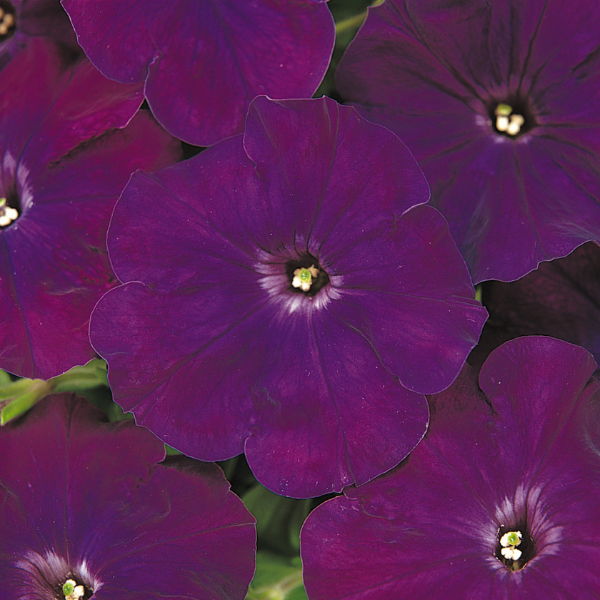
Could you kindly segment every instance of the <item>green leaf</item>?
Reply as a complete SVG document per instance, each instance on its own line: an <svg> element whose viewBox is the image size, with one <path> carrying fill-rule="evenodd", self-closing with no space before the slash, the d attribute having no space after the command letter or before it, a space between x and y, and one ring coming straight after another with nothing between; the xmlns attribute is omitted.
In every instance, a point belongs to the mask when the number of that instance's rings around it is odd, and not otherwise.
<svg viewBox="0 0 600 600"><path fill-rule="evenodd" d="M0 370L0 388L2 388L9 384L13 383L12 379L8 373L2 370Z"/></svg>
<svg viewBox="0 0 600 600"><path fill-rule="evenodd" d="M29 379L22 379L17 381L11 386L7 386L1 390L5 392L10 389L14 394L12 397L4 398L3 406L0 414L0 424L4 425L10 421L22 415L30 409L41 399L52 392L52 386L49 382L38 379L33 380Z"/></svg>
<svg viewBox="0 0 600 600"><path fill-rule="evenodd" d="M307 600L307 598L302 579L302 569L298 565L299 557L291 560L272 554L264 552L257 552L257 563L255 576L249 588L246 600Z"/></svg>
<svg viewBox="0 0 600 600"><path fill-rule="evenodd" d="M259 546L271 549L279 554L296 555L299 550L299 536L301 527L311 508L311 499L301 500L280 496L270 491L258 483L242 495L242 499L248 509L255 517L257 521L257 534Z"/></svg>

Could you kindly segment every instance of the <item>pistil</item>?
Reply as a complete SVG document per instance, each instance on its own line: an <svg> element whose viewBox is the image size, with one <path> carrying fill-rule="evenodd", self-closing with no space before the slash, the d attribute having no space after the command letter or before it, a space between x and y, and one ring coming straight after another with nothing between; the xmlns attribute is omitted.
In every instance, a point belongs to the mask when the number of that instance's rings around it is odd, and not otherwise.
<svg viewBox="0 0 600 600"><path fill-rule="evenodd" d="M502 546L501 553L504 559L516 561L521 557L522 551L516 548L516 546L520 545L523 537L521 531L512 531L504 534L500 540L500 545Z"/></svg>
<svg viewBox="0 0 600 600"><path fill-rule="evenodd" d="M83 585L78 585L76 581L72 579L68 579L62 587L62 591L65 597L65 600L80 600L85 594L85 589Z"/></svg>
<svg viewBox="0 0 600 600"><path fill-rule="evenodd" d="M295 288L300 288L302 291L307 292L309 291L313 282L313 278L317 278L319 274L319 270L318 270L313 263L310 267L306 268L302 267L294 270L293 275L292 286Z"/></svg>

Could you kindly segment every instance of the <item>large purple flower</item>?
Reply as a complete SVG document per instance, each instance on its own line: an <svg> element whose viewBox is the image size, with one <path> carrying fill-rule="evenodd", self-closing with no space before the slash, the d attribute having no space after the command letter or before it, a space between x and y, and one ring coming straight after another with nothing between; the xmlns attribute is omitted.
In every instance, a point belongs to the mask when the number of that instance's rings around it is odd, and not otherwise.
<svg viewBox="0 0 600 600"><path fill-rule="evenodd" d="M26 46L30 38L43 36L50 37L63 44L65 48L76 54L81 52L76 40L76 36L68 17L61 5L59 0L0 0L0 70L11 60L11 58Z"/></svg>
<svg viewBox="0 0 600 600"><path fill-rule="evenodd" d="M173 135L190 143L203 146L211 145L226 137L243 131L244 118L251 100L260 93L275 98L299 98L312 96L323 78L332 54L335 32L332 16L324 3L310 0L61 0L76 29L79 42L92 62L108 77L123 82L145 82L145 94L154 116Z"/></svg>
<svg viewBox="0 0 600 600"><path fill-rule="evenodd" d="M26 416L0 429L0 503L3 512L0 521L0 577L2 581L2 598L55 600L59 598L104 600L172 598L243 600L254 570L255 536L254 519L230 489L219 468L181 457L165 461L164 445L146 430L135 426L132 421L108 423L100 411L83 399L65 394L47 397Z"/></svg>
<svg viewBox="0 0 600 600"><path fill-rule="evenodd" d="M336 77L341 93L371 119L392 128L411 149L432 186L432 202L448 219L451 231L468 264L475 282L492 279L512 281L535 269L539 262L565 256L587 240L600 240L600 112L597 100L600 93L600 4L591 0L469 0L458 3L454 0L388 0L381 6L371 10L366 22L342 60Z"/></svg>
<svg viewBox="0 0 600 600"><path fill-rule="evenodd" d="M361 118L355 110L328 99L275 102L261 96L252 103L244 135L229 139L195 158L153 175L135 174L116 207L108 235L109 255L118 278L127 284L103 296L91 319L91 343L109 363L109 379L118 403L170 445L195 458L218 461L245 451L254 473L263 484L280 493L293 496L318 495L356 482L363 483L394 466L419 442L427 427L428 409L422 393L440 391L451 384L479 335L486 313L476 301L468 273L440 214L434 208L418 206L428 200L428 187L412 155L392 133Z"/></svg>
<svg viewBox="0 0 600 600"><path fill-rule="evenodd" d="M301 536L305 583L310 600L344 599L427 600L440 596L449 600L592 600L600 596L600 460L598 441L600 426L599 382L589 379L596 366L592 356L583 349L552 338L534 337L511 341L494 352L483 367L478 383L468 366L451 389L431 399L431 424L425 439L402 465L380 478L318 507L306 520Z"/></svg>
<svg viewBox="0 0 600 600"><path fill-rule="evenodd" d="M153 170L174 162L180 155L180 145L159 127L147 112L136 114L143 99L141 86L119 84L106 79L84 58L74 66L65 66L61 49L47 40L37 37L0 72L0 262L0 368L23 376L49 378L90 360L95 354L89 343L88 328L89 315L100 296L116 284L106 253L105 238L112 209L132 172L139 168Z"/></svg>

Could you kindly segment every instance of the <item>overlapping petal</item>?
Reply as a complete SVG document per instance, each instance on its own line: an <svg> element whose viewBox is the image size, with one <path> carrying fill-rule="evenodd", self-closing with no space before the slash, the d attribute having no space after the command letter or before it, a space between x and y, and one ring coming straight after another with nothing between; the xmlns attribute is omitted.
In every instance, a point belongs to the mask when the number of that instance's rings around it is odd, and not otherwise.
<svg viewBox="0 0 600 600"><path fill-rule="evenodd" d="M146 0L62 0L78 35L79 42L92 62L107 76L121 82L145 82L145 95L157 120L173 135L193 144L207 146L241 131L248 106L255 96L262 94L275 98L311 97L321 81L330 61L335 35L333 20L326 5L308 0L242 0Z"/></svg>
<svg viewBox="0 0 600 600"><path fill-rule="evenodd" d="M600 422L598 381L587 381L597 365L586 350L548 337L515 339L494 352L482 369L478 388L474 374L468 367L449 390L431 398L431 425L425 438L405 462L391 472L317 508L308 519L301 534L306 589L311 600L339 598L432 598L443 588L448 598L490 599L593 598L600 589L598 573L600 518L598 495L600 460L591 439ZM519 528L535 542L524 567L512 571L495 556L502 528Z"/></svg>
<svg viewBox="0 0 600 600"><path fill-rule="evenodd" d="M450 237L444 220L435 209L414 207L428 200L428 188L413 158L393 134L328 99L275 101L262 97L251 104L245 136L229 139L188 161L151 175L135 173L115 208L108 237L109 253L117 276L127 284L106 294L94 311L90 330L93 346L109 363L109 378L117 402L167 443L194 457L206 460L224 459L244 450L257 479L275 491L292 496L312 496L366 481L396 465L422 439L429 416L422 392L450 386L478 336L486 314L475 299L467 270ZM295 261L315 261L330 279L313 297L292 289L291 276ZM418 330L436 338L435 347L419 338Z"/></svg>
<svg viewBox="0 0 600 600"><path fill-rule="evenodd" d="M131 421L115 424L107 423L100 412L84 400L67 395L46 397L29 415L0 431L0 445L4 459L0 468L0 494L4 515L0 525L0 572L6 597L55 597L70 576L100 599L153 598L157 596L243 599L254 570L254 519L230 490L219 468L181 458L164 461L164 446L143 428L135 427Z"/></svg>
<svg viewBox="0 0 600 600"><path fill-rule="evenodd" d="M90 360L95 354L89 343L87 328L90 313L100 296L117 283L106 254L105 237L114 204L132 172L141 167L151 170L164 167L178 158L180 151L177 142L160 129L147 112L135 115L143 99L140 86L118 84L103 77L85 60L69 68L62 61L59 48L46 40L32 40L27 50L19 54L0 74L1 84L6 91L0 100L0 123L4 134L0 142L0 195L19 208L19 218L0 231L0 310L5 316L0 336L0 367L22 376L49 378Z"/></svg>
<svg viewBox="0 0 600 600"><path fill-rule="evenodd" d="M368 19L342 60L336 77L342 95L373 120L392 128L411 149L432 185L432 203L447 217L452 233L467 262L475 282L493 279L512 281L535 269L540 262L564 256L586 241L600 239L600 181L597 168L599 114L595 102L600 86L598 67L600 54L596 32L600 23L600 12L595 4L583 0L573 3L532 0L525 2L472 0L459 6L447 0L420 2L393 0L370 10ZM494 111L500 102L511 105L527 119L522 134L515 137L496 131Z"/></svg>
<svg viewBox="0 0 600 600"><path fill-rule="evenodd" d="M489 282L483 286L483 301L490 313L490 318L484 328L480 342L468 360L475 365L480 364L491 350L509 339L526 335L549 335L584 347L600 361L600 247L591 241L577 249L567 257L541 264L539 268L518 281L509 283Z"/></svg>

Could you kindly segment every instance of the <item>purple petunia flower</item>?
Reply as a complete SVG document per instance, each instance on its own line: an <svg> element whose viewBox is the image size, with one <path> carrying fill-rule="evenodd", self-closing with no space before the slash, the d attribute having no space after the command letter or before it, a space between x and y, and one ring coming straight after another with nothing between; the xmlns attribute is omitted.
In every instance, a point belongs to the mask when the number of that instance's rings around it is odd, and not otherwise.
<svg viewBox="0 0 600 600"><path fill-rule="evenodd" d="M109 362L109 379L117 402L168 444L197 459L220 460L245 452L252 470L265 486L287 496L311 496L369 480L400 462L422 438L429 416L424 394L449 387L478 338L487 313L478 303L464 263L438 211L418 205L428 200L428 187L411 154L392 133L361 118L355 110L328 99L275 102L260 96L251 105L244 135L229 139L188 161L153 175L135 174L115 209L108 235L109 256L118 278L127 284L105 295L94 310L90 329L93 346Z"/></svg>
<svg viewBox="0 0 600 600"><path fill-rule="evenodd" d="M366 22L342 60L336 77L341 93L371 119L390 127L411 149L432 186L432 202L448 219L451 231L468 264L475 282L493 279L512 281L535 269L540 262L564 256L588 240L600 241L600 114L597 101L600 90L600 3L588 0L469 0L458 3L454 0L388 0L381 6L371 10Z"/></svg>
<svg viewBox="0 0 600 600"><path fill-rule="evenodd" d="M310 600L344 599L427 600L437 597L454 600L592 600L600 596L600 459L598 437L600 430L599 382L589 379L596 366L592 356L582 348L551 338L533 337L510 341L494 352L482 368L478 384L469 366L449 390L431 399L431 424L425 439L402 465L380 478L318 507L307 519L301 534L305 586Z"/></svg>
<svg viewBox="0 0 600 600"><path fill-rule="evenodd" d="M119 84L106 79L85 59L74 65L64 66L62 50L47 39L36 38L0 72L0 179L0 312L2 319L0 330L0 367L22 376L48 378L85 363L95 356L88 337L89 315L100 296L116 284L106 251L105 238L112 209L132 172L141 167L152 170L171 164L180 156L180 144L164 132L152 119L148 112L137 113L143 98L141 86Z"/></svg>
<svg viewBox="0 0 600 600"><path fill-rule="evenodd" d="M232 492L220 468L181 457L165 460L164 445L143 428L136 427L131 420L109 424L101 412L85 400L68 394L44 398L30 413L0 430L0 503L3 507L0 522L0 577L2 581L2 598L18 599L109 600L172 598L243 599L254 571L255 537L254 519Z"/></svg>
<svg viewBox="0 0 600 600"><path fill-rule="evenodd" d="M469 358L471 364L479 364L491 350L509 339L526 335L545 335L555 337L584 347L594 355L596 361L600 363L600 247L595 243L591 242L581 246L565 258L543 263L534 271L518 281L507 283L492 281L483 285L483 301L490 313L490 317L484 328L480 342Z"/></svg>
<svg viewBox="0 0 600 600"><path fill-rule="evenodd" d="M145 94L154 116L173 135L192 144L208 146L243 130L244 120L250 102L255 96L264 94L276 98L299 98L313 96L326 71L333 51L335 32L333 19L326 4L312 0L94 0L61 0L76 29L79 42L94 65L109 78L123 82L145 82Z"/></svg>
<svg viewBox="0 0 600 600"><path fill-rule="evenodd" d="M12 59L12 57L25 47L31 38L43 36L50 37L64 45L65 48L76 54L81 52L76 40L76 36L68 17L61 5L59 0L0 0L0 70Z"/></svg>

